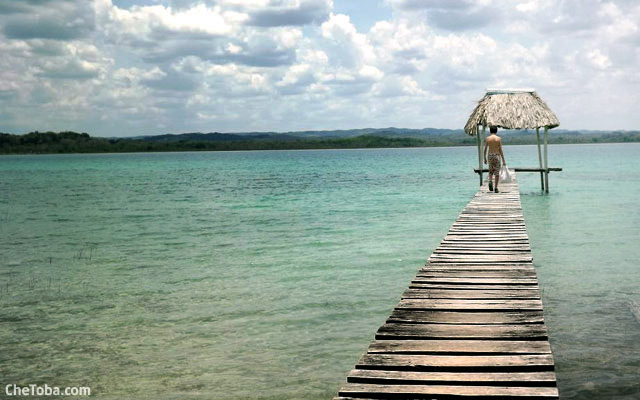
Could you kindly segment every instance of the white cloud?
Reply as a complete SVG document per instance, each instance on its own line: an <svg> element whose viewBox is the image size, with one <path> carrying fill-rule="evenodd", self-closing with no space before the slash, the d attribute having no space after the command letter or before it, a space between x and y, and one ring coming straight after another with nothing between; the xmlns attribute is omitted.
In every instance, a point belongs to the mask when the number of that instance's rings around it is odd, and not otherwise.
<svg viewBox="0 0 640 400"><path fill-rule="evenodd" d="M331 62L335 65L342 65L348 67L356 67L363 63L370 63L375 60L375 56L373 48L369 42L366 35L358 32L356 28L351 22L349 16L341 14L336 15L332 14L327 22L322 24L321 29L323 38L327 39L332 50L330 56Z"/></svg>
<svg viewBox="0 0 640 400"><path fill-rule="evenodd" d="M640 85L636 67L640 64L640 6L631 1L596 2L539 0L386 0L394 11L367 30L357 25L349 15L336 13L331 0L184 0L119 8L109 0L46 0L32 1L4 0L0 5L0 105L4 108L0 131L24 131L32 129L78 129L108 136L173 131L228 131L350 128L359 126L460 127L486 86L533 86L555 108L564 127L605 127L606 122L589 120L598 111L614 117L608 119L631 129L640 119L631 111L639 101ZM613 94L599 96L604 89Z"/></svg>
<svg viewBox="0 0 640 400"><path fill-rule="evenodd" d="M585 53L586 58L590 63L590 64L596 68L603 70L611 66L611 62L608 56L603 53L600 49L594 49L589 51Z"/></svg>
<svg viewBox="0 0 640 400"><path fill-rule="evenodd" d="M160 5L134 7L130 9L124 9L114 6L110 0L99 0L96 6L96 11L102 19L102 23L113 24L112 34L122 34L147 36L154 33L160 34L171 33L202 33L208 35L223 35L231 33L237 24L248 20L248 15L234 12L224 12L219 6L213 7L208 7L203 4L199 4L189 9L174 9Z"/></svg>
<svg viewBox="0 0 640 400"><path fill-rule="evenodd" d="M517 4L516 6L516 10L523 13L536 12L540 6L541 2L542 1L536 0L532 0L530 1L522 2Z"/></svg>

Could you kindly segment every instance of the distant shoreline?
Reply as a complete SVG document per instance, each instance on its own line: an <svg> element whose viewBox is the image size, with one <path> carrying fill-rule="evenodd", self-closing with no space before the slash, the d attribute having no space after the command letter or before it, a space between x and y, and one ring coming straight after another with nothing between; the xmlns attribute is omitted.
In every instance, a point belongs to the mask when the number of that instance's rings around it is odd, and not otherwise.
<svg viewBox="0 0 640 400"><path fill-rule="evenodd" d="M276 152L297 151L307 151L311 152L316 151L333 150L350 151L373 150L394 149L398 150L423 149L434 148L449 149L451 148L474 147L470 145L458 146L444 145L446 146L426 146L404 147L384 147L350 148L325 148L285 149L249 150L186 150L164 151L137 151L107 152L47 153L0 153L0 157L5 156L21 156L58 155L108 155L131 154L149 154L172 153L223 153L246 152L265 152L272 151ZM640 142L600 142L598 143L552 143L556 146L581 146L625 144L640 144ZM535 144L509 144L512 146L534 146Z"/></svg>
<svg viewBox="0 0 640 400"><path fill-rule="evenodd" d="M246 136L218 134L191 134L154 136L139 138L106 138L92 137L86 133L66 132L32 132L24 135L16 135L0 133L0 154L6 155L17 154L84 154L107 153L143 153L199 151L248 151L271 150L314 150L347 149L404 148L449 147L476 146L476 138L465 135L447 134L442 135L426 134L419 136L389 136L370 134L348 137L304 137L290 136L280 139L278 135ZM557 134L549 135L549 144L576 144L629 143L640 142L640 132L623 132L576 134ZM508 145L529 145L536 144L535 133L526 131L503 135L503 144Z"/></svg>

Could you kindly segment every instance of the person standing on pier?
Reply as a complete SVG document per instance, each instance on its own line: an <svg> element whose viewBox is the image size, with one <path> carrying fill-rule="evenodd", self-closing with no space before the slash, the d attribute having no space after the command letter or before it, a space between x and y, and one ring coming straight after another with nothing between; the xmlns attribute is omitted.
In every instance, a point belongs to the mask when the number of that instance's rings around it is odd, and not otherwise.
<svg viewBox="0 0 640 400"><path fill-rule="evenodd" d="M494 186L492 180L492 176L494 176L495 188L495 193L498 193L499 174L501 166L501 161L506 167L506 162L503 151L501 139L497 134L497 126L490 126L490 135L485 139L484 156L484 163L489 165L488 181L489 191L494 191Z"/></svg>

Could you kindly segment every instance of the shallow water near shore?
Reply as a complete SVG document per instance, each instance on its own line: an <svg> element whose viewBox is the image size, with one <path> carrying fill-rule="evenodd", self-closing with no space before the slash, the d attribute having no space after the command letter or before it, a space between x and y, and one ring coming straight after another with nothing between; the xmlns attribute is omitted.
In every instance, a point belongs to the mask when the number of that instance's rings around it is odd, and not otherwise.
<svg viewBox="0 0 640 400"><path fill-rule="evenodd" d="M0 156L0 387L13 383L91 387L95 399L331 399L408 284L477 189L476 148L449 148L74 155ZM518 173L522 202L540 283L562 399L636 399L640 397L640 323L634 313L640 301L640 246L640 144L633 144L549 146L550 166L562 166L565 171L550 174L550 195L541 195L539 174ZM509 146L504 148L510 166L537 166L535 146Z"/></svg>

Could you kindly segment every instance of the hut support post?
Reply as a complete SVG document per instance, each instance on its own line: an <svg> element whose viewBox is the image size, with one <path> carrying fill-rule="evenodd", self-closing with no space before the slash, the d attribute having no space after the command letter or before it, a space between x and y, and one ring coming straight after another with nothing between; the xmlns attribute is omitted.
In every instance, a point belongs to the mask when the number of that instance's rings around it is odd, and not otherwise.
<svg viewBox="0 0 640 400"><path fill-rule="evenodd" d="M544 158L545 180L544 184L545 188L545 193L549 193L549 183L548 176L549 172L548 165L548 128L549 127L545 126L544 137Z"/></svg>
<svg viewBox="0 0 640 400"><path fill-rule="evenodd" d="M482 155L482 140L480 136L480 132L478 129L476 135L477 137L478 155L478 159L479 165L478 163L480 187L483 183L483 175L482 168L483 170ZM483 137L484 135L484 131L485 127L483 125Z"/></svg>
<svg viewBox="0 0 640 400"><path fill-rule="evenodd" d="M539 166L542 170L543 166L541 151L541 145L540 141L539 128L536 128L537 149L538 153L539 161ZM541 190L545 190L544 178L544 174L541 170L540 175L541 185Z"/></svg>

